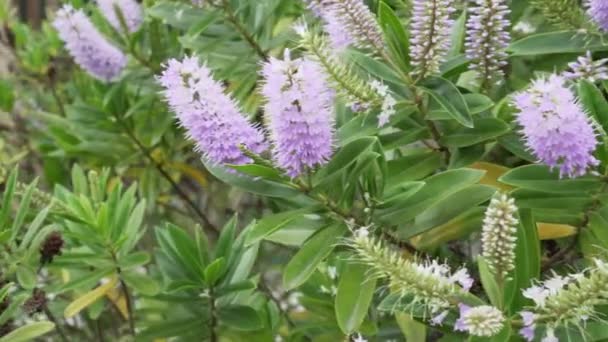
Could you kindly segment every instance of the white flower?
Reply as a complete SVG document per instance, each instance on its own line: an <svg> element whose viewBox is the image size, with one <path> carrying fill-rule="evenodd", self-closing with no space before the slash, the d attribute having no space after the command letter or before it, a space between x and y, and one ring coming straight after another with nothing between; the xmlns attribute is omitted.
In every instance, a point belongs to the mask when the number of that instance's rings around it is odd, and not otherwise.
<svg viewBox="0 0 608 342"><path fill-rule="evenodd" d="M461 268L455 273L450 277L450 279L456 282L461 285L461 286L465 291L469 291L473 284L474 280L475 279L471 278L466 268Z"/></svg>
<svg viewBox="0 0 608 342"><path fill-rule="evenodd" d="M543 342L559 342L559 339L555 336L553 328L549 328L548 327L546 336L540 341Z"/></svg>
<svg viewBox="0 0 608 342"><path fill-rule="evenodd" d="M367 342L367 340L363 338L360 334L357 334L357 335L353 341L354 342Z"/></svg>
<svg viewBox="0 0 608 342"><path fill-rule="evenodd" d="M549 292L549 294L553 295L555 294L565 286L569 282L569 278L567 277L563 277L558 275L554 275L553 277L549 279L544 282L544 286Z"/></svg>
<svg viewBox="0 0 608 342"><path fill-rule="evenodd" d="M514 203L514 198L509 198L506 194L502 194L492 199L485 213L482 230L482 254L491 270L501 277L505 277L514 267L517 227L518 221L516 217L517 209Z"/></svg>
<svg viewBox="0 0 608 342"><path fill-rule="evenodd" d="M459 331L465 331L474 336L487 337L493 336L500 332L503 328L505 319L501 311L492 306L485 305L474 307L470 307L460 303L460 318L455 322L454 330Z"/></svg>
<svg viewBox="0 0 608 342"><path fill-rule="evenodd" d="M532 299L535 303L537 307L544 307L546 298L549 296L549 291L539 286L533 286L523 291L523 296L527 298Z"/></svg>
<svg viewBox="0 0 608 342"><path fill-rule="evenodd" d="M327 268L327 273L329 277L329 278L333 280L337 278L338 273L337 272L337 268L334 266L330 266L328 267Z"/></svg>

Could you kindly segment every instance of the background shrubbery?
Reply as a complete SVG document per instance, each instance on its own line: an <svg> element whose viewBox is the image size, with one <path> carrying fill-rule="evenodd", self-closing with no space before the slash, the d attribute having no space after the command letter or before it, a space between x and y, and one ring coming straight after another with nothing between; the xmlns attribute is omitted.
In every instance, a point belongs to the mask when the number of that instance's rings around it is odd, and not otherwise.
<svg viewBox="0 0 608 342"><path fill-rule="evenodd" d="M0 342L33 340L72 341L521 341L601 341L607 339L608 267L607 134L608 127L607 6L603 1L549 0L307 0L143 0L65 1L47 8L48 19L38 29L20 21L9 0L0 1Z"/></svg>

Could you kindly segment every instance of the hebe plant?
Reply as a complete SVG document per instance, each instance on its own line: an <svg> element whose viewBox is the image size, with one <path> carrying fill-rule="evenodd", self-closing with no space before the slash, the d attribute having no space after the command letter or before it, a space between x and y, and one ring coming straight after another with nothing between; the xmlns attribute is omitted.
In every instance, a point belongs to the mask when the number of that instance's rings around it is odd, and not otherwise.
<svg viewBox="0 0 608 342"><path fill-rule="evenodd" d="M607 338L608 270L608 185L608 42L608 5L602 0L471 0L202 0L130 0L64 1L48 11L48 19L37 29L18 21L9 1L0 1L0 62L6 66L0 85L0 341L329 341L600 341Z"/></svg>

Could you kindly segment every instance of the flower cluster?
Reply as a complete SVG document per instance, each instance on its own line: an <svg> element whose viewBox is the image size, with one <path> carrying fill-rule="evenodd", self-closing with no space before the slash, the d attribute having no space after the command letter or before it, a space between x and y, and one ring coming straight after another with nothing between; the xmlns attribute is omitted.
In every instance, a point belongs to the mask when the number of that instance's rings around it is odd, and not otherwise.
<svg viewBox="0 0 608 342"><path fill-rule="evenodd" d="M262 93L267 101L265 107L266 119L273 145L273 155L278 166L286 170L290 176L296 177L306 170L325 163L332 156L333 146L333 105L334 95L328 86L323 73L318 64L307 59L290 60L288 52L284 61L273 58L264 64L262 72L265 82L262 88Z"/></svg>
<svg viewBox="0 0 608 342"><path fill-rule="evenodd" d="M366 81L352 71L350 67L342 63L328 48L324 38L311 32L305 27L298 27L297 30L302 37L302 45L310 52L310 56L322 69L326 75L327 80L336 91L338 95L345 99L352 108L357 111L365 111L375 108L381 108L381 112L379 115L379 122L380 126L384 125L395 112L396 101L389 91L387 86L377 81Z"/></svg>
<svg viewBox="0 0 608 342"><path fill-rule="evenodd" d="M160 84L164 87L163 93L170 107L176 114L180 123L187 131L188 137L195 142L197 150L209 161L221 164L247 164L252 160L245 155L240 146L242 146L255 153L262 153L267 148L262 132L248 122L246 118L242 115L233 99L224 93L223 86L213 79L211 72L205 65L200 65L196 57L187 57L181 61L174 59L168 61L165 69L159 79Z"/></svg>
<svg viewBox="0 0 608 342"><path fill-rule="evenodd" d="M569 63L568 65L571 71L564 72L563 76L571 80L585 79L593 83L600 81L608 80L608 68L606 65L608 58L606 58L595 61L593 59L590 51L587 51L586 55L578 57L577 61Z"/></svg>
<svg viewBox="0 0 608 342"><path fill-rule="evenodd" d="M595 306L608 304L608 264L598 259L594 259L594 265L583 272L566 276L555 275L549 279L524 291L523 295L533 301L535 305L527 310L520 313L525 326L520 330L520 334L529 341L533 341L536 324L544 324L547 328L547 342L554 338L554 329L560 326L578 326L583 322L597 317Z"/></svg>
<svg viewBox="0 0 608 342"><path fill-rule="evenodd" d="M134 0L97 0L97 5L101 12L111 25L117 30L122 30L121 20L117 11L119 11L129 32L134 32L138 30L143 20L143 12L140 4Z"/></svg>
<svg viewBox="0 0 608 342"><path fill-rule="evenodd" d="M341 32L349 32L352 38L354 45L360 48L370 48L377 52L384 51L384 46L382 33L376 19L372 13L362 0L321 0L321 2L327 4L326 10L332 13L332 19L336 21L336 24L342 27Z"/></svg>
<svg viewBox="0 0 608 342"><path fill-rule="evenodd" d="M354 39L351 34L338 18L336 12L332 8L332 3L322 0L308 0L308 6L315 15L322 19L324 31L328 34L329 43L333 50L338 51L338 52L343 50L354 43Z"/></svg>
<svg viewBox="0 0 608 342"><path fill-rule="evenodd" d="M598 27L604 31L608 31L608 3L604 0L588 0L588 9L587 13L593 20Z"/></svg>
<svg viewBox="0 0 608 342"><path fill-rule="evenodd" d="M596 137L592 124L571 90L564 86L565 79L561 76L553 75L548 78L534 81L530 89L514 96L514 103L518 110L517 121L522 128L522 132L526 140L526 145L540 161L548 165L552 168L559 168L560 175L573 177L585 174L589 168L598 164L598 160L592 154L597 144Z"/></svg>
<svg viewBox="0 0 608 342"><path fill-rule="evenodd" d="M485 305L473 307L468 306L464 304L459 304L460 318L455 322L454 330L466 332L474 336L485 337L490 337L499 333L503 329L505 318L500 310L492 306Z"/></svg>
<svg viewBox="0 0 608 342"><path fill-rule="evenodd" d="M507 54L505 50L509 43L510 39L509 29L510 23L507 19L510 10L505 0L475 0L475 6L470 8L470 15L467 22L467 34L465 46L467 59L471 60L470 69L475 70L481 81L482 88L487 88L501 80L504 74L501 69L506 63Z"/></svg>
<svg viewBox="0 0 608 342"><path fill-rule="evenodd" d="M451 14L455 11L454 0L413 0L413 7L410 32L410 47L412 64L415 68L419 76L423 77L428 74L437 73L440 65L444 60L448 52L450 45L450 36L454 21L451 18Z"/></svg>
<svg viewBox="0 0 608 342"><path fill-rule="evenodd" d="M376 276L387 278L391 289L398 292L403 296L412 296L412 304L422 305L433 317L431 322L440 325L447 314L446 310L452 306L452 300L465 293L472 287L473 281L464 267L451 275L449 266L434 261L419 262L415 260L408 260L403 258L396 252L384 246L381 241L370 236L369 230L364 227L357 230L350 242L356 253L358 259L371 267Z"/></svg>
<svg viewBox="0 0 608 342"><path fill-rule="evenodd" d="M516 217L517 208L514 203L514 200L505 194L502 194L492 199L485 213L482 230L482 254L491 270L498 276L502 278L506 277L508 272L514 269L516 238L518 220Z"/></svg>
<svg viewBox="0 0 608 342"><path fill-rule="evenodd" d="M69 5L64 5L57 13L53 25L58 32L60 37L65 43L66 47L76 62L91 75L102 81L109 81L116 78L122 71L127 62L127 57L117 48L107 41L95 27L82 10L77 10Z"/></svg>

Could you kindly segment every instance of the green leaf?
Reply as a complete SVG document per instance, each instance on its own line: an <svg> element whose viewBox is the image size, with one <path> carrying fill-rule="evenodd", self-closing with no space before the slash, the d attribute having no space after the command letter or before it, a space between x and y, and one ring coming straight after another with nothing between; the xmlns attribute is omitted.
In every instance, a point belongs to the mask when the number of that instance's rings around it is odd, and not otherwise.
<svg viewBox="0 0 608 342"><path fill-rule="evenodd" d="M55 324L51 322L45 321L36 322L25 325L18 328L0 338L0 342L25 342L34 340L39 337L51 331L55 328Z"/></svg>
<svg viewBox="0 0 608 342"><path fill-rule="evenodd" d="M600 37L584 35L574 31L554 31L556 32L541 33L529 36L512 43L507 50L513 56L536 56L546 54L581 53L588 51L608 51L608 45L603 44Z"/></svg>
<svg viewBox="0 0 608 342"><path fill-rule="evenodd" d="M5 186L2 204L2 206L0 209L0 230L4 229L7 222L10 217L10 211L12 207L11 205L14 193L18 175L18 169L19 168L15 167L10 174Z"/></svg>
<svg viewBox="0 0 608 342"><path fill-rule="evenodd" d="M177 28L186 30L190 28L200 21L206 14L205 10L188 5L184 3L170 2L159 2L155 5L146 9L146 13L152 17L160 19L166 24Z"/></svg>
<svg viewBox="0 0 608 342"><path fill-rule="evenodd" d="M286 185L271 181L258 178L253 178L238 174L234 172L230 172L227 168L220 165L214 165L213 163L203 160L203 162L209 172L220 180L228 184L252 193L270 197L287 198L292 198L302 196L298 191Z"/></svg>
<svg viewBox="0 0 608 342"><path fill-rule="evenodd" d="M454 147L464 147L473 145L493 139L509 132L510 128L504 121L494 118L481 118L474 121L474 128L461 128L448 134L441 139L444 145Z"/></svg>
<svg viewBox="0 0 608 342"><path fill-rule="evenodd" d="M321 230L311 237L292 258L285 268L283 275L283 283L286 289L293 289L304 283L313 273L318 265L326 256L330 254L336 244L346 231L346 226L341 223L336 223Z"/></svg>
<svg viewBox="0 0 608 342"><path fill-rule="evenodd" d="M600 124L604 131L604 133L608 132L608 103L604 97L600 89L599 89L593 84L587 80L581 79L578 83L578 94L581 101L584 106L595 119Z"/></svg>
<svg viewBox="0 0 608 342"><path fill-rule="evenodd" d="M449 81L443 78L434 76L429 76L421 84L421 88L433 98L443 109L447 111L452 118L464 126L472 128L473 126L473 122L469 108L463 96L455 85Z"/></svg>
<svg viewBox="0 0 608 342"><path fill-rule="evenodd" d="M289 179L287 176L277 169L262 165L254 164L239 165L227 164L226 166L231 168L243 174L248 175L252 177L260 177L272 181L276 181L280 183L287 181Z"/></svg>
<svg viewBox="0 0 608 342"><path fill-rule="evenodd" d="M34 191L38 181L35 181L26 188L25 193L21 198L21 202L14 220L12 225L12 229L11 241L15 241L28 213L29 213L30 209L30 204L32 199L32 195Z"/></svg>
<svg viewBox="0 0 608 342"><path fill-rule="evenodd" d="M412 225L402 224L398 231L401 238L405 239L425 232L446 223L473 208L489 200L494 194L496 190L492 187L478 184L474 184L461 190L451 194L443 198L417 215Z"/></svg>
<svg viewBox="0 0 608 342"><path fill-rule="evenodd" d="M483 176L485 171L476 170L463 168L464 169L456 169L437 174L425 179L425 185L413 195L391 208L381 210L377 210L377 214L381 220L393 224L402 224L412 219L428 208L450 195L478 182Z"/></svg>
<svg viewBox="0 0 608 342"><path fill-rule="evenodd" d="M15 99L13 88L11 84L6 80L0 80L0 110L9 113L12 111Z"/></svg>
<svg viewBox="0 0 608 342"><path fill-rule="evenodd" d="M36 273L33 269L26 265L20 265L17 269L17 279L19 284L24 288L30 290L36 286L37 282L37 277Z"/></svg>
<svg viewBox="0 0 608 342"><path fill-rule="evenodd" d="M532 190L536 190L551 193L573 193L588 192L597 190L601 183L600 178L592 176L586 176L573 179L565 178L561 179L557 170L551 171L549 167L544 165L527 165L510 170L498 179L501 183Z"/></svg>
<svg viewBox="0 0 608 342"><path fill-rule="evenodd" d="M143 295L148 296L154 296L160 292L160 286L156 280L149 276L136 271L129 271L125 272L122 272L120 276L128 286L132 288L137 292Z"/></svg>
<svg viewBox="0 0 608 342"><path fill-rule="evenodd" d="M118 264L121 269L126 270L132 268L141 266L147 264L150 260L150 254L144 251L140 251L122 257L118 260Z"/></svg>
<svg viewBox="0 0 608 342"><path fill-rule="evenodd" d="M481 283L483 287L485 292L493 305L499 308L503 308L503 298L502 289L497 285L496 279L494 275L491 271L486 261L483 256L478 256L477 260Z"/></svg>
<svg viewBox="0 0 608 342"><path fill-rule="evenodd" d="M357 263L348 263L341 275L335 301L335 306L336 316L340 329L346 334L350 334L358 330L361 324L365 318L373 297L376 286L376 279L370 276L368 271L369 267L365 265Z"/></svg>
<svg viewBox="0 0 608 342"><path fill-rule="evenodd" d="M407 32L404 28L400 19L396 15L390 6L384 2L380 2L378 6L378 21L384 33L385 39L389 47L390 52L394 62L404 71L410 70L409 37Z"/></svg>
<svg viewBox="0 0 608 342"><path fill-rule="evenodd" d="M406 313L395 312L395 318L401 330L407 341L427 341L427 329L426 325L417 321L410 315Z"/></svg>
<svg viewBox="0 0 608 342"><path fill-rule="evenodd" d="M514 273L515 274L514 281L509 282L505 287L505 299L513 298L510 304L511 312L515 312L521 309L528 300L523 297L521 290L530 287L532 279L539 279L540 273L540 263L541 259L540 244L537 230L534 218L531 211L528 209L519 210L520 222L517 233L516 256L515 263L516 267Z"/></svg>
<svg viewBox="0 0 608 342"><path fill-rule="evenodd" d="M217 259L212 262L205 268L204 272L204 276L206 283L210 286L214 286L217 281L222 277L223 273L226 269L226 259L222 257Z"/></svg>
<svg viewBox="0 0 608 342"><path fill-rule="evenodd" d="M306 208L283 212L266 216L258 221L248 234L245 241L245 245L248 246L258 242L276 232L286 226L293 221L302 217L302 215L312 212L316 208L312 207L310 208Z"/></svg>
<svg viewBox="0 0 608 342"><path fill-rule="evenodd" d="M230 305L225 307L221 307L218 311L219 322L233 329L243 331L251 331L260 329L264 326L262 320L254 309L248 306L238 305Z"/></svg>

